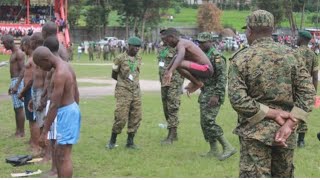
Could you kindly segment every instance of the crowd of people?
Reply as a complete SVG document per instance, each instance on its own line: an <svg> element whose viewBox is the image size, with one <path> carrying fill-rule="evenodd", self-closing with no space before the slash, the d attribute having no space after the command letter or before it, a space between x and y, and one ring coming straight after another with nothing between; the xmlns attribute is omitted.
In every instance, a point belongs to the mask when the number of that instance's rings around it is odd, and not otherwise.
<svg viewBox="0 0 320 180"><path fill-rule="evenodd" d="M178 140L179 119L178 114L184 79L189 79L189 84L184 88L188 96L198 90L202 91L198 98L200 113L200 122L204 139L209 145L209 151L200 156L217 158L222 161L227 159L239 151L225 138L225 133L220 125L216 121L221 106L224 102L226 87L228 87L228 95L232 108L238 113L237 124L234 133L239 136L240 148L239 178L266 178L270 177L285 178L294 177L294 170L293 159L295 146L304 147L304 137L307 130L308 115L312 110L317 89L318 77L318 60L315 54L308 46L312 36L308 31L300 31L297 41L297 50L272 40L272 33L274 26L274 17L270 12L263 10L256 10L247 17L246 24L246 36L248 45L238 50L230 59L229 71L227 74L227 60L216 47L217 44L209 32L200 33L194 41L182 38L176 28L168 28L160 31L162 41L157 48L159 72L161 87L161 95L164 114L167 121L168 135L159 143L171 145ZM10 67L11 83L9 92L12 97L17 126L15 134L18 138L24 136L24 122L25 118L29 121L30 129L30 145L34 151L45 152L44 156L48 159L52 158L52 166L50 173L59 177L72 177L72 169L71 154L72 146L78 142L80 132L81 116L79 105L79 93L75 74L69 64L62 61L68 61L66 49L60 45L57 36L57 24L48 21L42 28L42 33L35 33L22 39L20 50L14 43L13 36L5 35L2 39L5 48L12 51L10 59ZM142 113L140 81L139 75L142 63L142 58L138 52L145 47L139 37L130 37L124 45L110 41L102 46L98 44L88 44L89 58L93 60L93 50L106 51L118 46L120 53L112 58L112 78L117 81L115 88L115 100L114 123L111 129L110 140L106 143L106 148L115 150L117 139L127 123L127 138L126 149L138 149L134 140L142 121ZM147 54L152 48L152 43L147 43ZM78 46L78 54L83 52L84 47ZM24 64L25 53L28 57L28 62ZM222 147L222 153L218 149L219 143ZM50 156L50 148L54 153ZM44 143L49 140L51 145ZM295 139L298 132L298 141Z"/></svg>

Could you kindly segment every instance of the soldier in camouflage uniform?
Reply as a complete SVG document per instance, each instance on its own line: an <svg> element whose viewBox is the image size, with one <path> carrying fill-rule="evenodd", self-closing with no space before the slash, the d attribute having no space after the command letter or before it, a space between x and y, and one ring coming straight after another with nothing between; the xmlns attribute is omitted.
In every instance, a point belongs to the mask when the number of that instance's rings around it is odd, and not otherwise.
<svg viewBox="0 0 320 180"><path fill-rule="evenodd" d="M232 146L228 141L223 135L223 131L221 127L216 123L216 118L218 114L220 108L224 101L225 90L226 86L226 60L224 56L220 55L213 46L212 37L211 33L203 32L198 35L199 46L208 57L214 69L214 73L212 77L201 80L205 84L201 89L201 93L199 97L198 101L200 105L200 121L205 140L210 143L210 151L202 156L207 157L216 157L220 160L224 160L236 153L236 149L232 147ZM223 153L219 154L217 146L217 139L223 148Z"/></svg>
<svg viewBox="0 0 320 180"><path fill-rule="evenodd" d="M168 135L165 139L161 141L161 144L171 144L174 142L173 141L177 140L177 128L179 124L178 115L178 113L180 105L180 99L182 92L182 87L184 80L184 78L176 71L173 73L172 78L170 85L171 86L163 86L163 76L166 69L170 63L176 52L175 48L173 48L164 44L159 50L158 58L159 62L159 72L161 87L161 94L164 114L168 125L167 127L168 129Z"/></svg>
<svg viewBox="0 0 320 180"><path fill-rule="evenodd" d="M127 133L128 135L126 147L129 148L135 149L136 147L133 140L136 133L139 127L141 119L141 94L140 89L139 78L141 62L141 57L137 55L138 52L141 45L141 40L136 37L132 37L128 39L129 49L125 52L117 56L114 60L114 64L112 70L112 77L117 80L117 83L115 89L116 106L115 113L115 120L112 128L112 132L110 140L106 147L112 149L115 147L117 135L120 134L126 123L128 123L128 128Z"/></svg>
<svg viewBox="0 0 320 180"><path fill-rule="evenodd" d="M315 92L309 73L301 61L300 55L296 54L291 48L273 41L271 37L274 24L274 19L272 14L264 10L258 10L253 12L247 17L246 34L250 47L244 49L240 52L236 53L231 59L228 77L228 93L231 104L233 108L238 114L238 124L234 132L240 139L240 177L245 178L249 177L254 178L284 177L288 178L294 176L293 156L296 143L295 136L295 129L299 121L305 121L311 109L314 102Z"/></svg>
<svg viewBox="0 0 320 180"><path fill-rule="evenodd" d="M304 64L305 63L307 69L312 77L314 86L316 91L317 91L318 79L318 60L317 56L308 46L309 41L312 39L312 35L307 31L299 31L299 37L297 43L297 45L300 47L296 50L301 54L302 58ZM305 138L305 133L307 132L308 128L307 129L307 124L302 121L301 121L298 126L297 130L298 136L298 142L297 140L298 147L304 147L305 145L304 136Z"/></svg>

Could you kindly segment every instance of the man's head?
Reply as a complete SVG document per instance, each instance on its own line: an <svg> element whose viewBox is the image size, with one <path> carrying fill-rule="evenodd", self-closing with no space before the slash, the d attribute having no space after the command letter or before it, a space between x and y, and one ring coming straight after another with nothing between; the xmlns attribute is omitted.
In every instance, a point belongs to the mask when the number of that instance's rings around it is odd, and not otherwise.
<svg viewBox="0 0 320 180"><path fill-rule="evenodd" d="M299 37L298 35L297 45L299 46L303 45L307 45L312 38L312 36L310 32L305 30L301 31L298 32Z"/></svg>
<svg viewBox="0 0 320 180"><path fill-rule="evenodd" d="M4 35L2 38L2 42L5 48L5 49L10 50L12 50L14 46L14 40L13 36L9 35Z"/></svg>
<svg viewBox="0 0 320 180"><path fill-rule="evenodd" d="M206 52L207 51L211 48L212 44L212 34L208 32L201 32L203 33L199 33L197 37L197 41L199 42L199 46L202 50Z"/></svg>
<svg viewBox="0 0 320 180"><path fill-rule="evenodd" d="M24 36L21 40L21 47L20 45L21 50L25 52L27 56L28 55L32 55L28 53L31 51L29 51L31 47L30 48L31 37L29 36Z"/></svg>
<svg viewBox="0 0 320 180"><path fill-rule="evenodd" d="M128 46L129 44L128 53L130 56L135 56L138 52L141 46L142 42L140 39L140 38L133 36L134 37L130 37L128 40Z"/></svg>
<svg viewBox="0 0 320 180"><path fill-rule="evenodd" d="M50 71L53 67L53 63L52 59L53 55L50 50L46 47L42 46L40 46L36 48L33 53L33 59L34 63L38 66L43 70L46 71Z"/></svg>
<svg viewBox="0 0 320 180"><path fill-rule="evenodd" d="M165 30L163 30L160 32L162 41L166 44L172 47L175 47L177 44L179 40L180 36L179 30L178 32L175 28L169 28Z"/></svg>
<svg viewBox="0 0 320 180"><path fill-rule="evenodd" d="M47 47L52 53L54 53L58 52L59 48L59 42L56 36L48 36L50 37L46 38L43 44L43 46Z"/></svg>
<svg viewBox="0 0 320 180"><path fill-rule="evenodd" d="M271 36L274 26L274 17L270 12L263 10L256 10L249 15L246 20L246 27L245 25L246 30L246 34L249 45L250 44L258 37L264 37Z"/></svg>
<svg viewBox="0 0 320 180"><path fill-rule="evenodd" d="M50 21L46 23L45 23L42 28L42 35L44 39L45 39L50 36L52 35L56 35L57 33L57 27L55 23Z"/></svg>
<svg viewBox="0 0 320 180"><path fill-rule="evenodd" d="M33 34L30 39L30 46L32 50L34 50L38 47L43 45L44 40L41 33L40 32L37 32L33 33Z"/></svg>

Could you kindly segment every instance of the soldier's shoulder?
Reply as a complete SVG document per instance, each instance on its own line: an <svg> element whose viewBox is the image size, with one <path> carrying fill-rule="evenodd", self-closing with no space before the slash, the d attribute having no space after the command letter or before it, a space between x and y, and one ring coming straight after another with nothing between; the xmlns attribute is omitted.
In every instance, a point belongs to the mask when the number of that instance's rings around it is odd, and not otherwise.
<svg viewBox="0 0 320 180"><path fill-rule="evenodd" d="M235 59L235 57L236 57L245 52L248 50L248 47L244 47L238 50L234 53L233 53L229 59L231 61Z"/></svg>

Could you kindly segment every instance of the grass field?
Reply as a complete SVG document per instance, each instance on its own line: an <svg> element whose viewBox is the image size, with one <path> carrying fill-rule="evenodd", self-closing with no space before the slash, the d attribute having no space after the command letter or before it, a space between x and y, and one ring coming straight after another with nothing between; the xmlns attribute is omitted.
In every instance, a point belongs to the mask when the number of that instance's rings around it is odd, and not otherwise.
<svg viewBox="0 0 320 180"><path fill-rule="evenodd" d="M175 14L173 9L168 9L167 14L170 14L174 16L173 22L169 22L167 19L167 16L162 17L162 20L159 26L162 27L197 27L197 9L189 8L182 8L180 14ZM246 18L251 11L224 10L226 11L222 11L221 25L235 28L239 33L245 31L241 29L245 23ZM109 15L109 22L108 26L120 26L118 20L118 16L116 11L112 11ZM304 27L316 27L317 25L312 23L311 20L313 13L305 13L305 20ZM294 17L298 27L300 28L301 13L294 13ZM284 27L289 27L289 23L285 17L279 26ZM82 15L77 23L81 26L85 26L85 19Z"/></svg>
<svg viewBox="0 0 320 180"><path fill-rule="evenodd" d="M199 122L199 111L196 93L189 98L185 95L182 96L182 103L180 113L180 125L178 131L179 140L173 146L161 146L160 142L167 134L166 129L159 128L158 123L165 123L161 104L160 93L146 93L142 94L143 110L143 119L135 140L140 150L128 150L124 148L126 141L126 128L118 139L118 147L112 151L105 149L105 145L110 138L115 101L113 96L107 96L96 99L80 99L80 105L82 116L81 136L79 143L73 147L74 177L98 177L102 178L121 177L158 177L162 178L171 177L182 177L186 178L197 177L238 177L239 152L226 161L221 162L214 159L204 159L198 155L208 150L208 144L204 141ZM27 136L23 139L17 139L10 137L14 131L14 114L10 100L0 100L0 123L0 145L1 149L0 157L3 161L0 165L0 177L5 178L10 177L10 173L41 169L43 172L50 168L50 164L38 164L16 167L4 163L4 158L18 154L28 154L26 143L29 137L27 122L26 125ZM295 157L295 176L305 178L320 177L320 162L318 156L320 144L316 137L316 133L320 130L319 109L315 109L310 115L309 131L306 137L306 148L296 150ZM231 134L237 123L236 116L227 99L222 107L218 117L218 122L222 127L228 140L239 150L238 136ZM93 77L101 79L110 79L110 66L87 66L73 65L78 77ZM143 55L143 62L141 79L158 79L158 71L154 55ZM9 77L7 66L0 68L0 94L5 93ZM83 55L81 62L89 63ZM80 83L79 86L88 86Z"/></svg>

